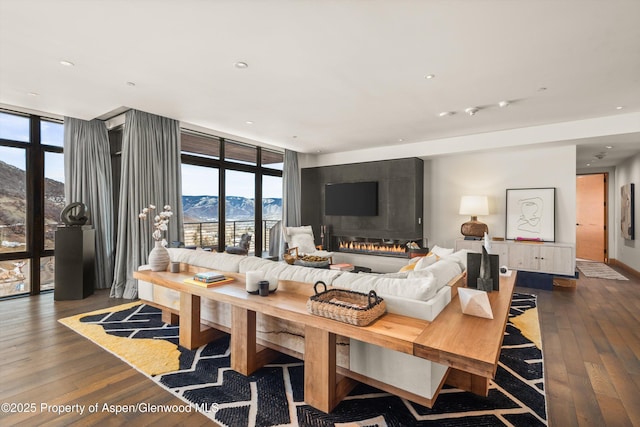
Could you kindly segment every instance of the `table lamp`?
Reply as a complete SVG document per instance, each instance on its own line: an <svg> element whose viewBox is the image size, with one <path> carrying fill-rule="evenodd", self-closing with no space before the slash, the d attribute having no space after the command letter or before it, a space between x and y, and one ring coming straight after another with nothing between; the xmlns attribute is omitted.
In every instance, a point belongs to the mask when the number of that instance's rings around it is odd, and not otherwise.
<svg viewBox="0 0 640 427"><path fill-rule="evenodd" d="M461 234L465 236L465 238L482 238L485 232L488 233L488 226L485 224L476 220L478 215L489 215L488 200L487 196L462 196L460 206L459 215L470 215L470 221L466 222L461 225Z"/></svg>

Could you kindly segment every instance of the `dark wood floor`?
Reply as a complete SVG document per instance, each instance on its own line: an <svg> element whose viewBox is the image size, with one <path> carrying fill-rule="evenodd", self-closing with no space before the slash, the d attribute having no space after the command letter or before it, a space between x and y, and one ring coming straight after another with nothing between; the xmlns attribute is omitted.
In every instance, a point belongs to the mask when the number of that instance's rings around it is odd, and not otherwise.
<svg viewBox="0 0 640 427"><path fill-rule="evenodd" d="M124 405L138 403L183 405L182 401L167 392L114 356L58 323L57 319L103 307L121 304L125 300L109 299L107 291L101 291L82 301L53 301L52 294L0 302L0 403L25 404L36 403L36 412L15 414L0 413L0 425L152 425L214 425L201 414L166 414L140 413L116 415L102 412L80 416L76 411L62 415L40 412L40 404L59 405L83 405L102 404ZM640 426L640 279L627 276L632 280L622 281L581 278L575 290L539 291L517 287L517 291L537 294L542 333L549 420L552 426Z"/></svg>

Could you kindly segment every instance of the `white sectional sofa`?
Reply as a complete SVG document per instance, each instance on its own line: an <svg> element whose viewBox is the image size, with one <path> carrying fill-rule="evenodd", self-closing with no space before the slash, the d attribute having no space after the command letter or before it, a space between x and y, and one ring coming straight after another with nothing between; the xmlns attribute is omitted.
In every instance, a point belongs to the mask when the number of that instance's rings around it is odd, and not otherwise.
<svg viewBox="0 0 640 427"><path fill-rule="evenodd" d="M170 248L171 260L209 269L239 273L258 270L263 272L268 280L289 280L303 283L312 292L313 284L321 280L329 286L367 292L373 289L386 301L388 312L395 313L430 321L434 319L451 300L451 281L459 280L466 267L466 250L446 256L433 263L419 262L421 269L402 273L382 274L351 273L327 269L318 269L299 266L252 257L185 249ZM337 356L339 366L361 375L428 399L434 396L442 382L447 370L446 366L413 356L351 339L339 338ZM304 328L298 324L264 315L257 314L257 335L261 344L297 357L304 357ZM179 293L166 288L139 281L138 286L139 299L179 311ZM231 311L230 305L202 298L201 303L201 315L203 323L226 330L230 327Z"/></svg>

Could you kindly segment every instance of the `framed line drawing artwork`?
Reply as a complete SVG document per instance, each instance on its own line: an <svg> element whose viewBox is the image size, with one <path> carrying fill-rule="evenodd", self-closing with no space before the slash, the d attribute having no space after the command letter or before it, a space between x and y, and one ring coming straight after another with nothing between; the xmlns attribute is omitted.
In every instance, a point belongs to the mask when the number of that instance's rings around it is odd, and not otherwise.
<svg viewBox="0 0 640 427"><path fill-rule="evenodd" d="M545 188L506 189L506 239L511 240L537 240L549 242L555 242L555 187Z"/></svg>

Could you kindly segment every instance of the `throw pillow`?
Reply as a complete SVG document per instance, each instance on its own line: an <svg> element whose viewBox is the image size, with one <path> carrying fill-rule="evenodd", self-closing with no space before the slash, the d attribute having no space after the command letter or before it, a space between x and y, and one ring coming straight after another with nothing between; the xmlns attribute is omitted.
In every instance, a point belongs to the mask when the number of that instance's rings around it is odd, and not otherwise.
<svg viewBox="0 0 640 427"><path fill-rule="evenodd" d="M290 236L301 234L313 235L312 227L309 224L308 226L290 227L285 227L285 232Z"/></svg>
<svg viewBox="0 0 640 427"><path fill-rule="evenodd" d="M413 263L408 264L400 268L399 273L407 272L412 271L415 269L417 262L413 262ZM417 258L413 258L417 260L419 259Z"/></svg>
<svg viewBox="0 0 640 427"><path fill-rule="evenodd" d="M445 286L449 281L462 272L460 265L456 262L448 260L442 260L428 267L424 270L412 272L409 276L409 280L412 276L420 277L419 275L430 272L437 281L435 289L438 290Z"/></svg>
<svg viewBox="0 0 640 427"><path fill-rule="evenodd" d="M467 253L472 252L466 249L463 249L445 257L443 257L443 259L450 260L457 262L460 266L463 272L467 269Z"/></svg>
<svg viewBox="0 0 640 427"><path fill-rule="evenodd" d="M419 261L417 262L415 267L414 270L422 270L435 263L439 258L439 256L433 253L431 253L425 257L421 257Z"/></svg>
<svg viewBox="0 0 640 427"><path fill-rule="evenodd" d="M450 255L454 252L454 248L442 248L436 245L431 249L431 252L439 257L443 257L445 256Z"/></svg>
<svg viewBox="0 0 640 427"><path fill-rule="evenodd" d="M310 254L316 252L315 243L311 235L307 234L295 234L291 236L291 240L290 247L298 247L298 252L304 254Z"/></svg>

